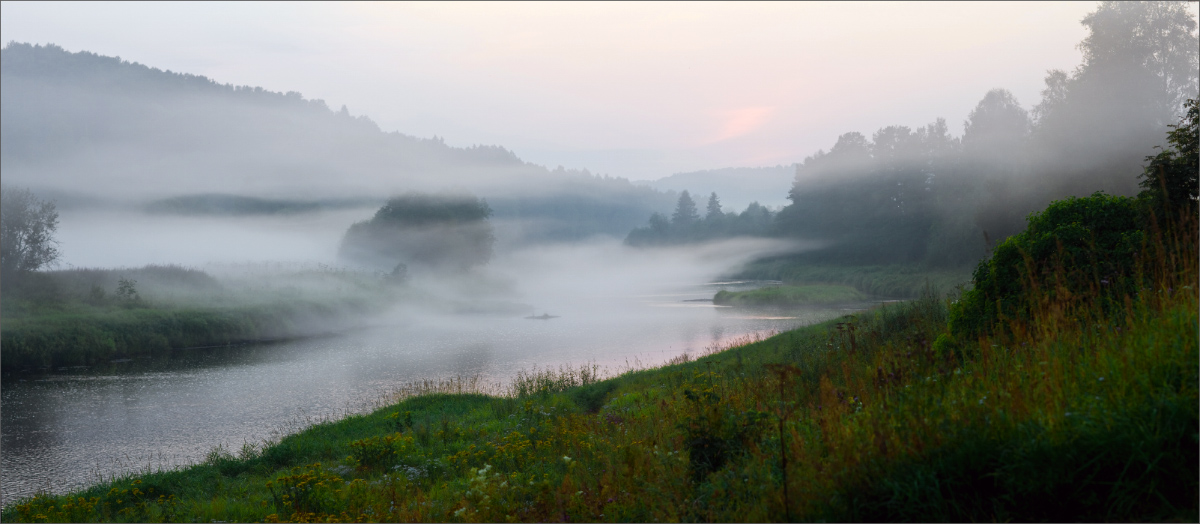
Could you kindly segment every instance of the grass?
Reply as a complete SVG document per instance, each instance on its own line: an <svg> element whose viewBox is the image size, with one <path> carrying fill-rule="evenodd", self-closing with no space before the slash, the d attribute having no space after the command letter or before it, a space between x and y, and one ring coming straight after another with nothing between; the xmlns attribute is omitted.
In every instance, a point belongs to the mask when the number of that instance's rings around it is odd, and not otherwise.
<svg viewBox="0 0 1200 524"><path fill-rule="evenodd" d="M826 265L804 263L785 257L753 261L733 277L738 278L768 280L780 280L789 285L822 284L850 286L867 295L898 298L911 298L919 296L927 285L946 291L950 291L970 282L972 267L950 269L931 269L916 265L882 265L878 266Z"/></svg>
<svg viewBox="0 0 1200 524"><path fill-rule="evenodd" d="M320 326L335 326L338 319L367 312L367 304L349 303L294 302L269 306L248 306L217 308L100 308L47 313L5 320L0 342L3 346L3 359L0 366L4 371L95 364L121 358L134 358L174 349L218 346L319 334Z"/></svg>
<svg viewBox="0 0 1200 524"><path fill-rule="evenodd" d="M140 357L175 349L215 346L316 335L348 325L396 297L401 291L390 285L381 285L381 277L325 268L315 271L244 271L241 276L220 281L203 272L177 266L148 266L136 269L80 269L32 273L8 281L3 303L3 329L0 333L0 345L3 349L0 370L21 371L64 366L92 365L116 359Z"/></svg>
<svg viewBox="0 0 1200 524"><path fill-rule="evenodd" d="M734 292L723 290L718 292L713 299L714 304L738 306L793 306L809 304L829 304L858 302L867 300L867 296L853 287L844 285L820 284L790 285L772 286L746 291Z"/></svg>

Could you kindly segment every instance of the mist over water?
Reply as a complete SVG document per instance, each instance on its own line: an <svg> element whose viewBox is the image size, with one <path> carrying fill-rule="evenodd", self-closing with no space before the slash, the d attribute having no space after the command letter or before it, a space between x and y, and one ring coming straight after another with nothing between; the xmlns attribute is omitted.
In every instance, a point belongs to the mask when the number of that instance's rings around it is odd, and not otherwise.
<svg viewBox="0 0 1200 524"><path fill-rule="evenodd" d="M800 249L797 243L762 239L738 239L687 247L641 250L622 245L619 239L603 236L580 242L526 246L500 245L491 264L455 278L415 275L408 285L415 295L432 299L400 301L328 336L278 343L177 351L144 359L28 374L9 374L3 378L3 499L7 501L43 490L58 492L85 487L102 476L195 463L219 445L231 451L297 430L314 421L377 407L399 384L469 376L500 389L520 370L595 363L613 374L627 368L659 365L683 353L696 353L746 336L763 335L842 315L855 305L766 314L713 306L705 300L723 287L709 282L757 255ZM138 267L146 264L191 261L228 287L266 277L279 268L339 263L334 254L345 228L370 210L345 210L281 216L221 217L153 216L134 211L92 210L64 211L60 232L66 264L77 267ZM474 314L437 306L448 299L470 311L472 304L505 304L506 308L484 307ZM547 320L524 318L544 314L556 316Z"/></svg>
<svg viewBox="0 0 1200 524"><path fill-rule="evenodd" d="M6 501L43 489L60 492L85 486L99 478L140 470L196 463L219 444L230 451L296 430L313 421L359 411L378 404L396 386L411 381L478 376L486 383L504 386L517 371L593 362L613 373L627 367L658 365L682 353L694 353L748 335L764 335L845 314L843 307L812 309L786 314L756 314L684 300L711 297L714 286L652 286L639 295L621 294L634 288L592 289L592 293L547 295L525 294L527 300L559 318L541 320L515 315L390 314L377 326L327 337L282 343L172 352L169 356L23 376L6 376L3 382L3 496Z"/></svg>
<svg viewBox="0 0 1200 524"><path fill-rule="evenodd" d="M136 210L92 209L68 209L60 212L60 224L57 236L63 253L60 267L135 267L151 264L180 264L198 266L215 263L270 262L302 262L334 264L337 245L349 224L369 214L367 209L330 211L278 216L192 216L146 214Z"/></svg>

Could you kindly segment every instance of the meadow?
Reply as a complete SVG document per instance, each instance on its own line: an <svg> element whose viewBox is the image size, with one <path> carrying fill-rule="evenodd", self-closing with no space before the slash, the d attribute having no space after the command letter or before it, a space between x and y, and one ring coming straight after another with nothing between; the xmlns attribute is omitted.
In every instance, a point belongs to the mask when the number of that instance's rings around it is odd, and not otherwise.
<svg viewBox="0 0 1200 524"><path fill-rule="evenodd" d="M1196 221L1170 232L1143 236L1142 252L1158 252L1139 261L1119 286L1074 286L1065 270L1026 273L1020 314L1001 311L986 331L971 331L958 321L979 292L948 298L929 286L920 298L759 340L748 340L653 369L629 370L611 378L593 366L524 372L505 388L488 390L473 381L416 384L405 398L371 413L323 423L273 442L212 452L204 463L182 469L118 477L75 494L38 496L5 506L4 521L759 521L1194 520L1198 519L1198 371ZM976 271L977 286L986 280L1004 258L994 258ZM1072 210L1106 201L1092 197L1063 204ZM1046 278L1059 284L1053 294L1038 287Z"/></svg>

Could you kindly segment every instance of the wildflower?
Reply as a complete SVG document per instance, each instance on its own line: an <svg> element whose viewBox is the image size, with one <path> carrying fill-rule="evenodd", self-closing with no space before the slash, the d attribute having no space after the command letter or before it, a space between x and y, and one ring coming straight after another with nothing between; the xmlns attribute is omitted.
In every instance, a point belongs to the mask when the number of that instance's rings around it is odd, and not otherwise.
<svg viewBox="0 0 1200 524"><path fill-rule="evenodd" d="M562 458L564 462L568 464L572 462L573 459L571 457L564 455Z"/></svg>

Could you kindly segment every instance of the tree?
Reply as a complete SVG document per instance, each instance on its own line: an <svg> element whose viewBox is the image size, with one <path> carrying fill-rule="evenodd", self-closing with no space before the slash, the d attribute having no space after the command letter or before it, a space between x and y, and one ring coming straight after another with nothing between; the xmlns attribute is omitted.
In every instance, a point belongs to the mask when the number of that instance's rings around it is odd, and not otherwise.
<svg viewBox="0 0 1200 524"><path fill-rule="evenodd" d="M1178 113L1186 100L1196 96L1198 59L1197 50L1196 22L1191 16L1186 2L1126 2L1106 1L1080 22L1089 29L1089 35L1078 45L1084 56L1079 76L1094 74L1103 75L1133 68L1144 71L1157 96L1156 102L1161 113L1171 115Z"/></svg>
<svg viewBox="0 0 1200 524"><path fill-rule="evenodd" d="M18 188L4 188L0 185L0 268L6 277L19 273L33 271L54 264L60 255L54 235L58 224L58 214L54 203L40 200L28 189Z"/></svg>
<svg viewBox="0 0 1200 524"><path fill-rule="evenodd" d="M708 200L705 219L710 222L724 218L724 214L721 208L721 204L717 195L714 191Z"/></svg>
<svg viewBox="0 0 1200 524"><path fill-rule="evenodd" d="M1162 132L1182 114L1184 100L1197 97L1198 42L1196 32L1197 23L1184 2L1104 2L1080 21L1089 33L1079 45L1083 61L1071 74L1053 70L1046 78L1045 99L1034 109L1037 120L1034 143L1044 165L1039 181L1056 185L1048 188L1050 198L1068 194L1085 194L1100 188L1116 194L1132 195L1137 189L1128 173L1140 170L1145 151L1161 143Z"/></svg>
<svg viewBox="0 0 1200 524"><path fill-rule="evenodd" d="M1004 163L1011 163L1024 153L1031 126L1029 115L1010 92L1004 89L994 89L989 91L971 112L964 124L964 134L962 138L964 153L978 160L983 160L993 164Z"/></svg>
<svg viewBox="0 0 1200 524"><path fill-rule="evenodd" d="M1169 222L1180 216L1196 216L1200 180L1197 175L1200 170L1200 108L1195 98L1186 102L1187 113L1168 135L1168 141L1172 147L1146 159L1149 163L1141 176L1142 197L1151 200L1155 213L1161 213L1160 218Z"/></svg>
<svg viewBox="0 0 1200 524"><path fill-rule="evenodd" d="M353 224L345 233L339 254L344 259L383 271L396 272L400 264L407 268L421 268L438 271L465 271L469 268L485 264L490 260L495 240L492 227L487 221L491 214L491 209L484 200L468 195L433 195L410 193L389 200L370 220Z"/></svg>
<svg viewBox="0 0 1200 524"><path fill-rule="evenodd" d="M699 220L699 215L695 203L686 189L681 194L678 201L676 209L672 216L672 224L677 227L687 227Z"/></svg>

